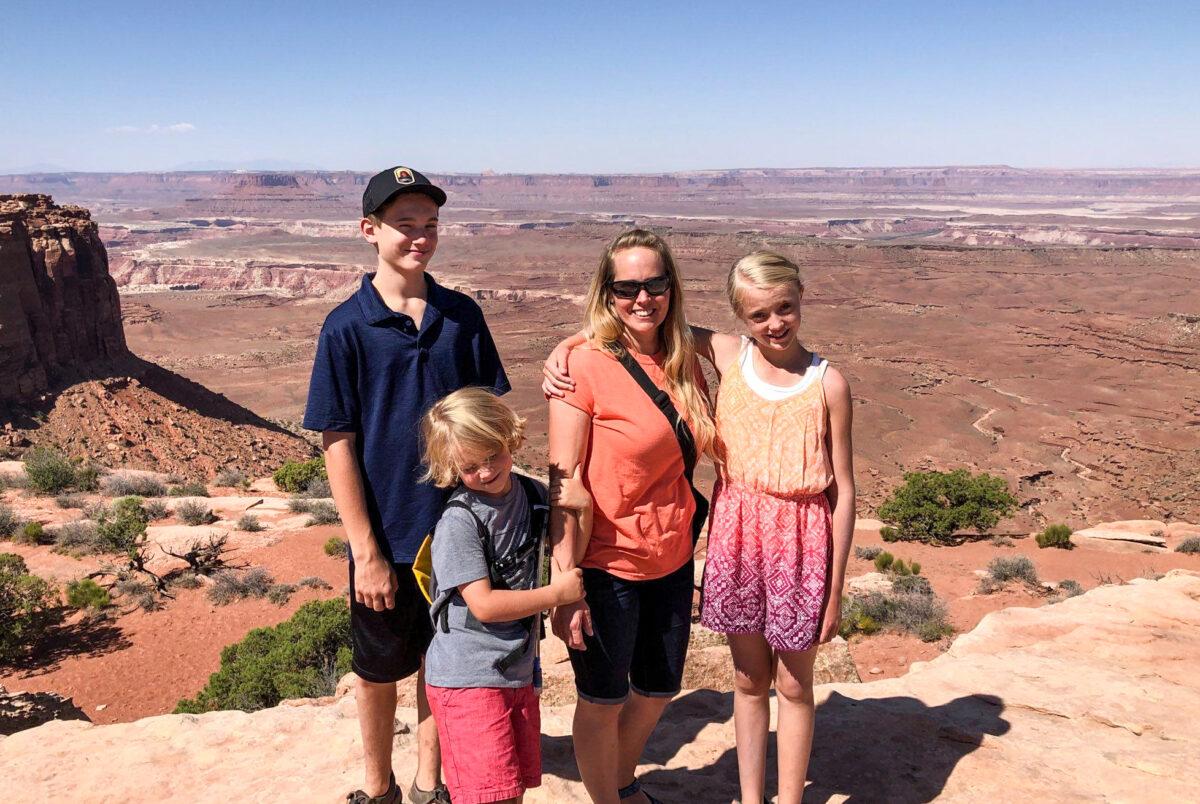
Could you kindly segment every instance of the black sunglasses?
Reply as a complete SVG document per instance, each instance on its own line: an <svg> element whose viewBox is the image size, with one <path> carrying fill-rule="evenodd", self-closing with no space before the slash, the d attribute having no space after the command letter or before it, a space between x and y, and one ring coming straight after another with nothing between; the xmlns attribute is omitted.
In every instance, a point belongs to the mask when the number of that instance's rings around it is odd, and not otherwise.
<svg viewBox="0 0 1200 804"><path fill-rule="evenodd" d="M606 284L615 297L627 300L632 300L637 298L643 290L650 296L660 296L666 293L671 286L671 280L668 274L643 281L629 280L610 280Z"/></svg>

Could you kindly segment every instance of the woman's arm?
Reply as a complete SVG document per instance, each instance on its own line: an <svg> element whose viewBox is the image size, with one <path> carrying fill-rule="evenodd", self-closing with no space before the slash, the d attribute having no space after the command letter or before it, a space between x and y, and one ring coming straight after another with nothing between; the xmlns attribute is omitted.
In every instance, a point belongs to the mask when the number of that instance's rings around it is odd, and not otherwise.
<svg viewBox="0 0 1200 804"><path fill-rule="evenodd" d="M574 557L577 564L581 561L591 534L593 515L593 500L582 481L582 464L578 464L570 476L561 476L558 483L550 489L550 503L552 507L559 507L578 513L578 529Z"/></svg>
<svg viewBox="0 0 1200 804"><path fill-rule="evenodd" d="M549 586L526 590L498 590L493 588L488 577L460 585L458 589L472 614L482 623L509 622L518 620L556 606L561 606L579 601L583 597L582 570L576 568L555 574Z"/></svg>
<svg viewBox="0 0 1200 804"><path fill-rule="evenodd" d="M692 324L691 329L697 353L709 361L720 378L737 357L741 342L739 337L716 332Z"/></svg>
<svg viewBox="0 0 1200 804"><path fill-rule="evenodd" d="M829 420L826 443L832 464L834 481L826 492L832 511L832 547L829 599L823 620L820 642L827 642L839 632L841 614L841 600L845 573L854 532L856 513L856 495L853 468L852 441L852 400L849 385L840 373L831 368L826 370L824 384Z"/></svg>
<svg viewBox="0 0 1200 804"><path fill-rule="evenodd" d="M564 478L569 478L580 468L586 455L589 440L590 418L587 413L556 398L550 398L549 405L550 486L552 490L558 488ZM586 541L580 531L577 513L560 506L552 506L549 526L553 563L559 571L570 570L576 567L586 548ZM583 633L591 633L590 612L584 600L559 606L552 612L551 620L554 633L572 648L584 650Z"/></svg>

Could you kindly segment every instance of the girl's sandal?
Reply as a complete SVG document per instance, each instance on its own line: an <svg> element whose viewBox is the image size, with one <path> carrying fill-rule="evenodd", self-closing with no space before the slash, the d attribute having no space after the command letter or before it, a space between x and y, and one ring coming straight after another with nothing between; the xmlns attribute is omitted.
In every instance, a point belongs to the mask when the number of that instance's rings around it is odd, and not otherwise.
<svg viewBox="0 0 1200 804"><path fill-rule="evenodd" d="M618 797L623 800L636 795L639 791L644 793L650 804L663 804L663 802L642 789L640 780L635 779L632 783L618 790Z"/></svg>

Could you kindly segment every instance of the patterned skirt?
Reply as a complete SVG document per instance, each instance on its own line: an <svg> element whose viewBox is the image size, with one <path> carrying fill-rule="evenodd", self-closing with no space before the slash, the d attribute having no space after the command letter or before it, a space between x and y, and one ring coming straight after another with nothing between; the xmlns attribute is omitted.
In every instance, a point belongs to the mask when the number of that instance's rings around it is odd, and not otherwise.
<svg viewBox="0 0 1200 804"><path fill-rule="evenodd" d="M817 643L827 594L831 544L831 511L824 493L793 499L780 498L736 485L719 483L715 489L703 583L701 623L711 630L728 634L760 633L776 651L804 651Z"/></svg>

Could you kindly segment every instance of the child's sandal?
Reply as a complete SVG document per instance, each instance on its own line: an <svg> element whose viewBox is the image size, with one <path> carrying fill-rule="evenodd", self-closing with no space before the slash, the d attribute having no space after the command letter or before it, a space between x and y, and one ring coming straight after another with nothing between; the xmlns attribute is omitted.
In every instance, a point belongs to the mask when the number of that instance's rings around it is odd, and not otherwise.
<svg viewBox="0 0 1200 804"><path fill-rule="evenodd" d="M618 797L623 800L631 797L635 795L640 791L644 793L650 804L663 804L663 802L642 789L640 780L635 779L632 783L625 787L618 790Z"/></svg>

